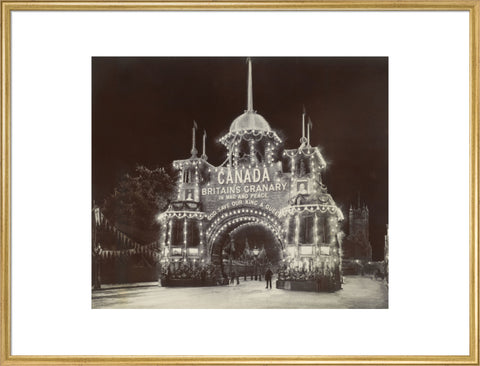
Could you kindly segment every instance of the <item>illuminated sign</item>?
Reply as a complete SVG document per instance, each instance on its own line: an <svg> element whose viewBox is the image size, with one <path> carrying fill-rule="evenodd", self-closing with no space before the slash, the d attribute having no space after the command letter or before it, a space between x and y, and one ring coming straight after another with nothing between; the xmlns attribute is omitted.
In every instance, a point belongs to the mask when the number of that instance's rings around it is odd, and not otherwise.
<svg viewBox="0 0 480 366"><path fill-rule="evenodd" d="M270 182L269 172L267 168L263 168L263 172L261 172L259 168L255 168L251 169L235 169L232 174L232 169L222 170L218 172L217 179L218 184L230 184L257 183Z"/></svg>
<svg viewBox="0 0 480 366"><path fill-rule="evenodd" d="M305 246L301 245L303 246L299 246L299 250L301 255L312 255L313 253L313 247L311 246Z"/></svg>
<svg viewBox="0 0 480 366"><path fill-rule="evenodd" d="M225 194L255 193L263 192L278 191L285 191L288 183L278 182L277 183L263 184L252 185L248 185L238 186L240 185L225 187L206 187L202 188L202 195Z"/></svg>
<svg viewBox="0 0 480 366"><path fill-rule="evenodd" d="M182 255L182 248L176 248L172 247L172 255L177 256L177 255L180 256Z"/></svg>
<svg viewBox="0 0 480 366"><path fill-rule="evenodd" d="M282 198L289 190L289 180L279 176L278 168L273 167L249 168L242 168L238 169L226 168L221 168L211 176L210 182L202 187L200 191L201 196L206 200L210 196L216 200L259 199L274 198L268 193L281 193Z"/></svg>
<svg viewBox="0 0 480 366"><path fill-rule="evenodd" d="M330 247L326 246L322 246L321 245L320 250L321 255L330 255Z"/></svg>

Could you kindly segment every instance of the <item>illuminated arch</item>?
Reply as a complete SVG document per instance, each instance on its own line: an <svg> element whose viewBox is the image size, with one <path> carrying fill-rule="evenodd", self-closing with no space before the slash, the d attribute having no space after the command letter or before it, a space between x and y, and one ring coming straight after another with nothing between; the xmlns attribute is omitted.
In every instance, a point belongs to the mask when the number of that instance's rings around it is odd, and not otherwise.
<svg viewBox="0 0 480 366"><path fill-rule="evenodd" d="M209 226L206 232L206 240L208 253L212 254L214 244L220 235L235 229L243 224L254 223L264 227L271 232L280 244L282 250L283 249L284 235L285 233L281 222L279 218L269 211L263 208L245 205L234 209L229 208L219 212L213 217Z"/></svg>

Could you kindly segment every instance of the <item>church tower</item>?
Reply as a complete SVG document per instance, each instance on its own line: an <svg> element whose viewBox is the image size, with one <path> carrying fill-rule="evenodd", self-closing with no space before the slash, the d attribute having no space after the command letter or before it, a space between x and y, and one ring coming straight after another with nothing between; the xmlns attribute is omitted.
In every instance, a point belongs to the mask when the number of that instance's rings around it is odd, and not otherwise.
<svg viewBox="0 0 480 366"><path fill-rule="evenodd" d="M364 238L368 241L369 239L369 213L368 206L366 205L361 206L360 201L360 197L358 201L358 205L355 209L350 205L349 216L349 235L360 236Z"/></svg>
<svg viewBox="0 0 480 366"><path fill-rule="evenodd" d="M369 239L369 211L368 206L364 204L362 206L359 196L358 202L356 207L350 206L349 213L349 234L345 239L343 246L343 258L352 260L371 261L372 257L372 251Z"/></svg>

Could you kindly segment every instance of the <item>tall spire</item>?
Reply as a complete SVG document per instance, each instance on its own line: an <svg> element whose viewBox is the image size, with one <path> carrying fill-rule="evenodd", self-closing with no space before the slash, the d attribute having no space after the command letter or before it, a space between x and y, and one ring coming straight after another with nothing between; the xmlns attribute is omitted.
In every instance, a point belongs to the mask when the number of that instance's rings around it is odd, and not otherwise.
<svg viewBox="0 0 480 366"><path fill-rule="evenodd" d="M310 132L312 128L313 125L311 120L309 116L308 118L307 131L307 145L308 147L312 146L310 144Z"/></svg>
<svg viewBox="0 0 480 366"><path fill-rule="evenodd" d="M203 152L201 156L202 159L207 160L208 158L206 154L206 138L207 136L206 131L204 128L203 139Z"/></svg>
<svg viewBox="0 0 480 366"><path fill-rule="evenodd" d="M306 114L305 107L303 104L302 119L302 140L305 138L305 120ZM302 141L300 141L302 142L304 141Z"/></svg>
<svg viewBox="0 0 480 366"><path fill-rule="evenodd" d="M247 107L247 111L253 111L253 100L252 81L252 71L251 58L249 57L247 58L248 68L248 82Z"/></svg>
<svg viewBox="0 0 480 366"><path fill-rule="evenodd" d="M300 144L301 142L300 148L304 148L307 144L307 139L305 136L305 124L306 114L305 105L303 105L302 108L303 108L302 113L302 136L300 139Z"/></svg>
<svg viewBox="0 0 480 366"><path fill-rule="evenodd" d="M196 131L198 127L198 126L195 120L193 121L192 134L192 148L191 150L192 158L196 158L197 156L197 150L195 144L195 139Z"/></svg>

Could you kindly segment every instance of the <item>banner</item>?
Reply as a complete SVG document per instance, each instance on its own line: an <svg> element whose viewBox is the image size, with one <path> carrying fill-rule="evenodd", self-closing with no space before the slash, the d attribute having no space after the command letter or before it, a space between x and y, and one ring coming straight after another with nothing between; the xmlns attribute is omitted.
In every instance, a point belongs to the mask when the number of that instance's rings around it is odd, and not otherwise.
<svg viewBox="0 0 480 366"><path fill-rule="evenodd" d="M158 258L158 252L160 244L159 240L145 245L143 245L131 239L125 234L108 221L106 217L101 212L99 207L94 208L95 224L98 229L103 227L114 234L115 238L123 249L119 250L101 250L93 254L102 258L117 258L123 256L129 256L137 254L145 254L150 256L153 258Z"/></svg>

